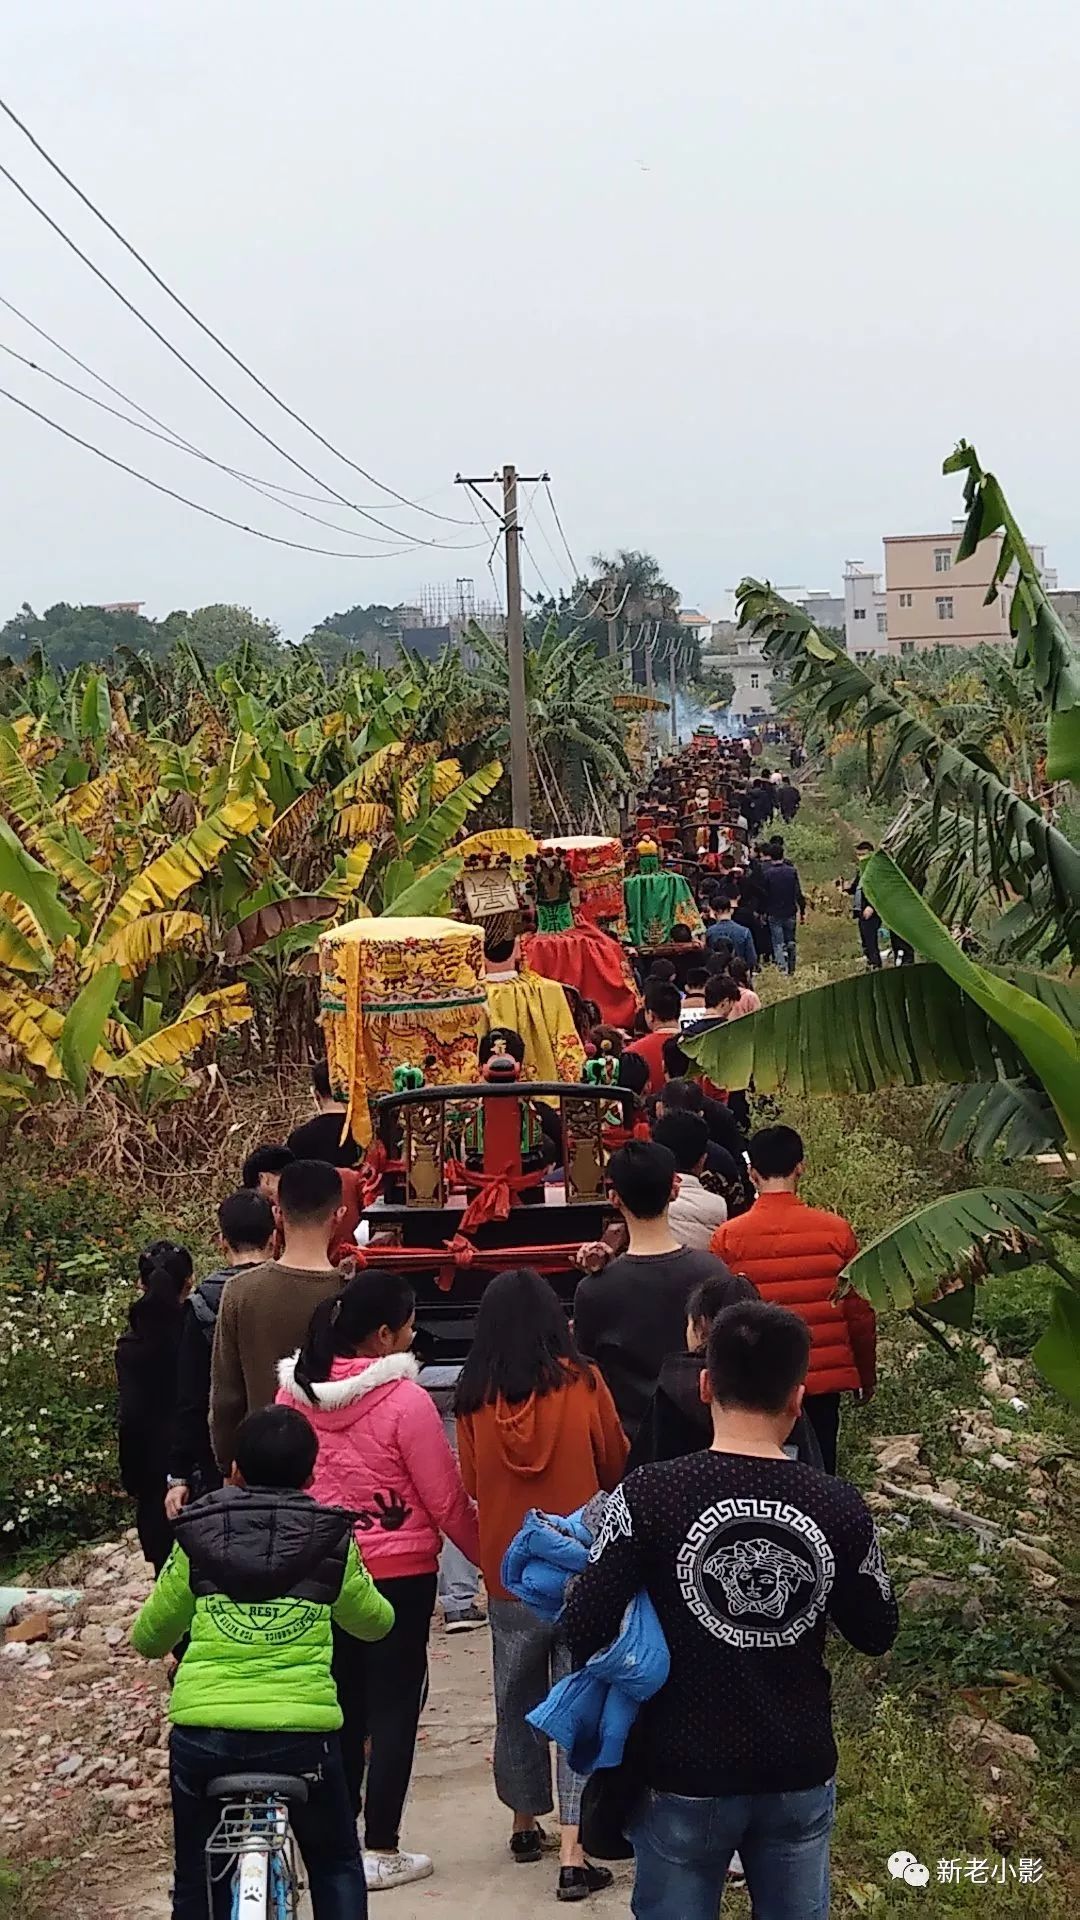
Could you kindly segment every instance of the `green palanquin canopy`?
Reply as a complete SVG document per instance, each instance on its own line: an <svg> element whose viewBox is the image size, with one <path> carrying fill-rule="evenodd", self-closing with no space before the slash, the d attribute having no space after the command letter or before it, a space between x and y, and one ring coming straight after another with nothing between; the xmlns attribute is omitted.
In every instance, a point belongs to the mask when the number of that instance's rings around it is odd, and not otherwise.
<svg viewBox="0 0 1080 1920"><path fill-rule="evenodd" d="M704 930L702 919L688 883L681 875L661 868L656 854L640 855L638 870L624 880L624 894L629 937L635 947L647 949L667 944L675 925L687 925L696 938L701 938Z"/></svg>

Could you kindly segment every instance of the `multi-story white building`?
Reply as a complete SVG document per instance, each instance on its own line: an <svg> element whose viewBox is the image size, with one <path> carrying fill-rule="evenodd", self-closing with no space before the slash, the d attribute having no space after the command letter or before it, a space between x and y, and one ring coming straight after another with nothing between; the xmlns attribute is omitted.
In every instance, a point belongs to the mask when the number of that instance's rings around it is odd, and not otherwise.
<svg viewBox="0 0 1080 1920"><path fill-rule="evenodd" d="M858 661L887 651L887 628L886 595L881 586L881 575L865 567L861 560L848 560L844 573L844 628L846 651Z"/></svg>

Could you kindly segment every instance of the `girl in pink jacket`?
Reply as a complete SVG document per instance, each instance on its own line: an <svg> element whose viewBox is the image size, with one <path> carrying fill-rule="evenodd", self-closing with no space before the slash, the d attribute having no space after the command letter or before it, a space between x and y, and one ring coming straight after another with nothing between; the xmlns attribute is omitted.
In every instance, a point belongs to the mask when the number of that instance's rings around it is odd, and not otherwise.
<svg viewBox="0 0 1080 1920"><path fill-rule="evenodd" d="M475 1506L466 1493L439 1412L417 1380L418 1366L410 1351L414 1329L414 1294L407 1281L387 1270L366 1268L314 1311L303 1352L280 1364L278 1402L297 1406L317 1431L319 1448L311 1489L317 1501L356 1513L356 1539L374 1583L394 1607L395 1625L377 1649L335 1633L334 1673L343 1714L342 1753L354 1814L359 1815L364 1781L365 1743L370 1741L364 1808L364 1860L368 1888L390 1887L425 1877L433 1871L429 1856L399 1850L399 1827L411 1775L419 1715L426 1690L428 1633L436 1596L438 1560L443 1532L474 1565L480 1559Z"/></svg>

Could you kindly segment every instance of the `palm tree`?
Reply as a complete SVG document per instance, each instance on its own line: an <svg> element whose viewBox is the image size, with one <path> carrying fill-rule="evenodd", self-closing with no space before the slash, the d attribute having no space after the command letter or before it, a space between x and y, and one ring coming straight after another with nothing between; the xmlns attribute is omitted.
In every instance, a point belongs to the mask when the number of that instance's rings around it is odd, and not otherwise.
<svg viewBox="0 0 1080 1920"><path fill-rule="evenodd" d="M650 554L633 550L620 550L612 557L594 556L591 563L595 576L595 593L608 613L614 616L617 632L628 651L631 677L635 684L647 683L646 659L653 658L658 666L669 661L672 647L683 637L678 622L679 593L663 576L658 561Z"/></svg>
<svg viewBox="0 0 1080 1920"><path fill-rule="evenodd" d="M550 831L605 830L614 794L632 783L621 723L612 702L624 683L617 662L599 659L590 643L578 634L561 634L553 618L538 639L525 641L526 702L537 817L547 817ZM505 649L476 627L468 636L477 656L476 685L497 720L489 743L502 752L509 741L507 661Z"/></svg>

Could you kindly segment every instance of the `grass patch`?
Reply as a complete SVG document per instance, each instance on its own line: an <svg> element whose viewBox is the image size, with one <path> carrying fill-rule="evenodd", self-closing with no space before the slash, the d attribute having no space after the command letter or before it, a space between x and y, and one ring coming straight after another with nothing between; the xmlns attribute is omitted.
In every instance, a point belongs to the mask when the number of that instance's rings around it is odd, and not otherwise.
<svg viewBox="0 0 1080 1920"><path fill-rule="evenodd" d="M49 1860L17 1865L0 1856L0 1920L49 1920L49 1916L60 1910L54 1903L49 1890L60 1901L59 1877L63 1869L63 1862Z"/></svg>

